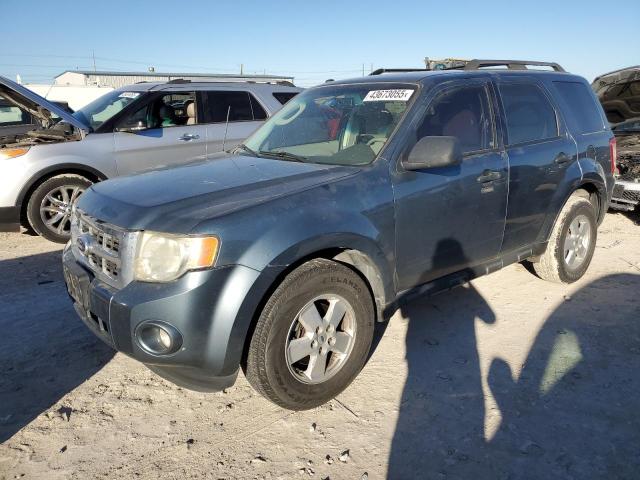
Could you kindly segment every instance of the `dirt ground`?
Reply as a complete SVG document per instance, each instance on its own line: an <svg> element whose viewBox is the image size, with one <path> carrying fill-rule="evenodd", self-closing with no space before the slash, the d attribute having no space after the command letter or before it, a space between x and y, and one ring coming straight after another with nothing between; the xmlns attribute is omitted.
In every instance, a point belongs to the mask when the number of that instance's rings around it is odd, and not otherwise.
<svg viewBox="0 0 640 480"><path fill-rule="evenodd" d="M294 413L278 408L253 392L242 376L226 393L204 394L187 391L161 380L139 363L114 352L92 336L76 316L65 292L60 265L60 246L23 234L0 234L0 478L77 479L97 478L352 479L408 478L433 479L638 479L640 468L640 218L610 213L600 228L595 258L586 277L572 286L547 284L517 264L456 290L410 303L379 329L374 354L356 381L334 401L315 410Z"/></svg>

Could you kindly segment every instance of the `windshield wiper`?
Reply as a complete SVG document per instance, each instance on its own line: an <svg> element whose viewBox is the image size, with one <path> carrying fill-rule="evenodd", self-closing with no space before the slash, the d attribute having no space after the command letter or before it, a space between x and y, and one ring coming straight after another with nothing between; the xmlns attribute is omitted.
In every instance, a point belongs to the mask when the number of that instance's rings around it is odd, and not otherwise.
<svg viewBox="0 0 640 480"><path fill-rule="evenodd" d="M303 156L298 155L288 152L280 150L276 151L260 150L259 155L276 157L280 159L301 162L305 162L308 158Z"/></svg>
<svg viewBox="0 0 640 480"><path fill-rule="evenodd" d="M241 150L246 152L256 157L260 156L258 154L258 153L253 150L249 147L244 144L240 144L234 149L234 153Z"/></svg>

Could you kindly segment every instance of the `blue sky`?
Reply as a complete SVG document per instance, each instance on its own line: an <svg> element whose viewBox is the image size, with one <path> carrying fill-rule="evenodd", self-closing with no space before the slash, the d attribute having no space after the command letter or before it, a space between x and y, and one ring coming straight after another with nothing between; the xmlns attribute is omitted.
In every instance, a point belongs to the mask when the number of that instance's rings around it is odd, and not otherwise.
<svg viewBox="0 0 640 480"><path fill-rule="evenodd" d="M47 83L64 69L92 69L92 51L99 70L145 70L151 65L158 71L238 73L242 63L246 73L290 74L304 87L330 78L336 79L362 75L363 63L367 72L373 67L423 67L423 57L509 58L557 61L568 70L592 80L594 76L617 68L640 64L638 29L640 22L640 1L611 2L586 0L492 1L448 1L410 0L352 2L331 0L312 2L276 0L264 1L236 0L232 2L198 1L56 1L2 0L2 40L0 44L0 74L14 78L19 74L25 82Z"/></svg>

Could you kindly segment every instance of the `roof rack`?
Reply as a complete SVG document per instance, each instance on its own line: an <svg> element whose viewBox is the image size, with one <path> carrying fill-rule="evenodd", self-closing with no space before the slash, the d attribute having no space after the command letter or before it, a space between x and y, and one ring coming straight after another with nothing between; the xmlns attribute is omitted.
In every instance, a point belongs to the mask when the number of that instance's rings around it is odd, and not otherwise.
<svg viewBox="0 0 640 480"><path fill-rule="evenodd" d="M490 67L506 67L511 70L528 70L528 66L540 66L549 67L558 72L565 72L564 68L557 63L553 62L527 61L521 60L483 60L475 59L467 62L464 66L456 67L452 67L451 69L473 70Z"/></svg>
<svg viewBox="0 0 640 480"><path fill-rule="evenodd" d="M402 73L420 71L429 71L428 69L412 68L379 68L369 74L371 75L379 75L385 73Z"/></svg>

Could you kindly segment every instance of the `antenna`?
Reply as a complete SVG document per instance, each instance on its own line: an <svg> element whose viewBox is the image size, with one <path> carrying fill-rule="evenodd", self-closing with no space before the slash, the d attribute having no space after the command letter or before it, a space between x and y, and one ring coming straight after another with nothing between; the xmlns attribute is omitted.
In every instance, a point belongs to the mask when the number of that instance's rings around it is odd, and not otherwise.
<svg viewBox="0 0 640 480"><path fill-rule="evenodd" d="M230 115L231 105L229 105L228 108L226 119L225 130L222 147L222 151L225 151L225 145L227 136L229 120Z"/></svg>

